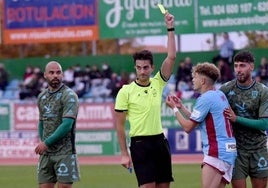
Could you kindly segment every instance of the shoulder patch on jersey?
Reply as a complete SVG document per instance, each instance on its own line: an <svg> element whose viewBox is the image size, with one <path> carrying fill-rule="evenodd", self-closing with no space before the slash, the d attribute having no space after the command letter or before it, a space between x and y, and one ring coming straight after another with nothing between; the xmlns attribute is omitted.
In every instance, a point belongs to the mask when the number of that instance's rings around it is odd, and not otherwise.
<svg viewBox="0 0 268 188"><path fill-rule="evenodd" d="M192 117L196 118L200 117L201 112L195 109L194 109L192 113L191 114Z"/></svg>

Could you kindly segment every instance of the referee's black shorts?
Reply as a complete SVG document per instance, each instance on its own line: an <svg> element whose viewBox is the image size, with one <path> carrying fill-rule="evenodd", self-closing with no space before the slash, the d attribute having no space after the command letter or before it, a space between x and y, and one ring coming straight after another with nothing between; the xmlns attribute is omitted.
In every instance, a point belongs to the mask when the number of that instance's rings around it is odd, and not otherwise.
<svg viewBox="0 0 268 188"><path fill-rule="evenodd" d="M172 171L171 156L170 149L168 141L163 134L147 136L141 136L131 137L130 151L135 172L138 182L139 187L144 184L153 182L160 183L164 183L174 181L172 175Z"/></svg>

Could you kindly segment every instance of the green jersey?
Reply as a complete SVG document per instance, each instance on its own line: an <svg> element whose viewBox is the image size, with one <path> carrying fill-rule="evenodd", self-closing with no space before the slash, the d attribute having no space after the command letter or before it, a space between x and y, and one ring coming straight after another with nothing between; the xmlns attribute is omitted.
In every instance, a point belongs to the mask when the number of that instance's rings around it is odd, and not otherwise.
<svg viewBox="0 0 268 188"><path fill-rule="evenodd" d="M162 95L163 89L166 83L161 76L160 71L152 78L150 78L150 84L147 86L142 86L137 84L137 82L133 82L127 85L124 85L120 90L117 95L115 105L115 110L120 111L127 111L127 116L130 123L130 131L129 133L130 137L137 136L142 136L155 135L159 134L163 132L162 128L161 119L161 105Z"/></svg>
<svg viewBox="0 0 268 188"><path fill-rule="evenodd" d="M233 80L223 85L220 89L224 92L227 97L231 107L236 115L242 117L251 119L268 118L268 88L264 85L255 81L253 84L248 87L244 88L245 87L238 86L236 80ZM267 144L267 136L265 131L260 130L251 128L235 123L233 123L233 129L234 133L237 143L237 148L249 151L255 151L261 149L265 149Z"/></svg>
<svg viewBox="0 0 268 188"><path fill-rule="evenodd" d="M72 118L76 120L78 112L79 103L78 98L75 92L63 84L56 92L50 92L47 88L41 93L39 94L37 102L39 110L39 117L43 124L43 136L42 134L43 141L47 139L50 135L52 135L55 131L62 122L62 118ZM76 121L74 121L71 131L64 137L48 148L45 155L59 155L74 154L76 153L75 148L75 135Z"/></svg>

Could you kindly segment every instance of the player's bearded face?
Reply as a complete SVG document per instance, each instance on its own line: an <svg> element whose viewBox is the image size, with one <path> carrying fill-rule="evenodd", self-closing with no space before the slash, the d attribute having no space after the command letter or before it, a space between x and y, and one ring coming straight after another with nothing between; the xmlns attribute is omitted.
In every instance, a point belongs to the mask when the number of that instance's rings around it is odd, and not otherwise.
<svg viewBox="0 0 268 188"><path fill-rule="evenodd" d="M250 74L246 72L247 73L238 73L237 75L237 79L240 83L244 83L252 76Z"/></svg>
<svg viewBox="0 0 268 188"><path fill-rule="evenodd" d="M237 79L239 83L246 83L251 77L252 66L248 63L235 62L234 67L235 72L236 76Z"/></svg>
<svg viewBox="0 0 268 188"><path fill-rule="evenodd" d="M52 88L56 89L57 88L61 85L62 79L60 78L55 77L57 78L53 78L48 81L48 85Z"/></svg>

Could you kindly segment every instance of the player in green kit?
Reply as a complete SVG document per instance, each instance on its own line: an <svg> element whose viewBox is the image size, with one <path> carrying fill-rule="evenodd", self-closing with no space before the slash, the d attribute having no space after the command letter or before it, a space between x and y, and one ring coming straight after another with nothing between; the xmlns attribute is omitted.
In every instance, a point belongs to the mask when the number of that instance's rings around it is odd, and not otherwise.
<svg viewBox="0 0 268 188"><path fill-rule="evenodd" d="M77 161L75 145L75 137L76 121L79 105L78 98L75 92L62 83L63 75L61 66L58 62L52 61L46 65L44 76L48 83L48 88L41 92L38 97L39 121L39 135L41 141L35 149L36 154L40 154L38 166L38 178L39 188L53 188L57 182L59 188L71 188L73 183L74 182L80 179L79 167Z"/></svg>
<svg viewBox="0 0 268 188"><path fill-rule="evenodd" d="M220 88L225 94L230 104L231 108L225 112L227 116L233 123L233 129L237 144L237 149L238 155L235 164L234 172L232 180L232 188L246 188L246 178L249 176L251 180L252 188L267 188L268 166L267 137L266 131L268 128L268 88L261 83L255 81L252 77L252 72L254 69L254 55L249 51L239 51L234 58L234 70L237 78L227 83Z"/></svg>
<svg viewBox="0 0 268 188"><path fill-rule="evenodd" d="M129 84L122 87L118 93L115 104L116 124L118 138L121 150L121 164L126 168L131 168L133 161L133 164L139 187L144 188L168 188L173 180L171 164L171 157L168 140L164 137L161 121L161 117L162 91L172 73L176 55L174 28L174 17L166 11L165 15L165 19L168 35L168 40L167 44L168 52L167 56L163 62L160 71L157 72L155 76L151 78L151 75L154 69L153 56L151 52L147 50L143 50L134 54L133 58L137 76L136 80ZM130 155L128 151L126 142L125 125L127 116L130 123L130 130L129 134L131 138Z"/></svg>

